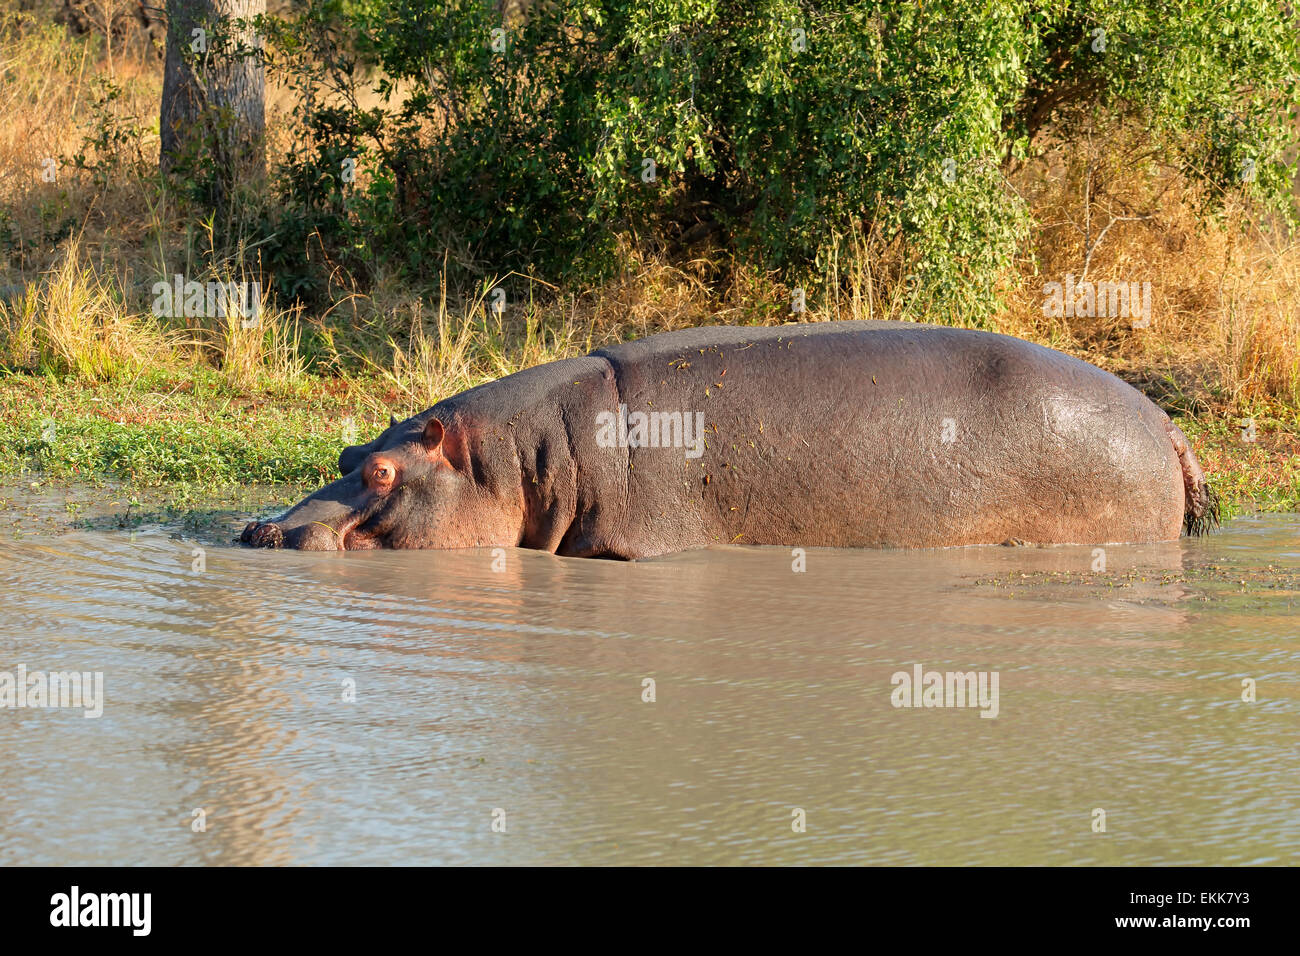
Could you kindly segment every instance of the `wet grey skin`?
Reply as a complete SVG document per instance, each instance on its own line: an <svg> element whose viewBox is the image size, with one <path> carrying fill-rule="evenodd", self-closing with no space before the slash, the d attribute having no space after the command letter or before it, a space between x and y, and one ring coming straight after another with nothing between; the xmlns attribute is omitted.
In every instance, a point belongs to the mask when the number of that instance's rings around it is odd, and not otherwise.
<svg viewBox="0 0 1300 956"><path fill-rule="evenodd" d="M1215 527L1219 508L1185 436L1155 404L1120 379L1086 362L1012 337L964 329L894 322L836 322L769 327L705 327L661 334L524 370L446 399L340 455L340 477L276 518L247 525L240 539L251 546L308 549L526 547L571 556L635 559L717 544L923 548L1015 542L1036 545L1166 541ZM678 429L636 433L637 412L703 425L693 450ZM625 421L627 430L611 441L610 421Z"/></svg>

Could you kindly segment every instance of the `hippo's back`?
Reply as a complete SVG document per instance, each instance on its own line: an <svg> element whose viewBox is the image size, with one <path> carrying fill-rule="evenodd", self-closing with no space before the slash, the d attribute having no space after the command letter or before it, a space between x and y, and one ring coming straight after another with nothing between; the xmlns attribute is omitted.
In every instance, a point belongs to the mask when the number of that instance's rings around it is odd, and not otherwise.
<svg viewBox="0 0 1300 956"><path fill-rule="evenodd" d="M590 357L608 362L625 412L699 417L706 443L698 458L671 447L623 447L630 469L625 537L651 543L641 551L657 553L711 543L800 544L832 546L934 546L1000 542L1010 538L1047 543L1163 540L1177 537L1184 508L1180 466L1170 443L1164 414L1129 385L1090 364L1019 339L979 331L893 322L838 322L770 327L705 327L664 334L596 350Z"/></svg>

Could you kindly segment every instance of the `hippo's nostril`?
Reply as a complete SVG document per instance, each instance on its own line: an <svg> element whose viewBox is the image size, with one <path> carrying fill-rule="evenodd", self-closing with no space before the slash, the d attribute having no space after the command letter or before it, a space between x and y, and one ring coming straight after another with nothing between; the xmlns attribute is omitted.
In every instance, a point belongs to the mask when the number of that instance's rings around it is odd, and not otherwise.
<svg viewBox="0 0 1300 956"><path fill-rule="evenodd" d="M281 548L284 544L284 532L277 524L269 523L250 522L245 528L241 535L241 542L257 547Z"/></svg>

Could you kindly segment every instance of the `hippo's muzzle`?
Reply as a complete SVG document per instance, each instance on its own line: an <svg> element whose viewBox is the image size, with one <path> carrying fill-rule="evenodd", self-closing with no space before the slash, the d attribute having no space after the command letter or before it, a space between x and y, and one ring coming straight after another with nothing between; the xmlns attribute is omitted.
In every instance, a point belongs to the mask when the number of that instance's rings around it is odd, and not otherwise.
<svg viewBox="0 0 1300 956"><path fill-rule="evenodd" d="M359 475L354 473L338 479L283 513L265 520L253 520L245 526L239 538L242 544L256 548L290 549L317 551L340 551L375 545L369 542L369 536L357 531L357 526L366 515L365 509L357 506L366 504L368 497Z"/></svg>
<svg viewBox="0 0 1300 956"><path fill-rule="evenodd" d="M240 542L254 547L273 548L284 548L284 534L282 529L273 522L264 522L252 521L246 525L240 537Z"/></svg>
<svg viewBox="0 0 1300 956"><path fill-rule="evenodd" d="M313 551L339 551L349 549L343 536L324 523L313 522L286 529L274 521L261 522L253 521L246 525L240 537L241 543L254 547L275 549L286 548Z"/></svg>

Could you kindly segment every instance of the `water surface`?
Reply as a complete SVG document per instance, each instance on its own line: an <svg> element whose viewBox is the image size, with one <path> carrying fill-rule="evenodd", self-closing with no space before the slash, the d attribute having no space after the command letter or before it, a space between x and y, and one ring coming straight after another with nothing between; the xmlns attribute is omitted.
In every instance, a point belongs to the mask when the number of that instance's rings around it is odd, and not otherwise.
<svg viewBox="0 0 1300 956"><path fill-rule="evenodd" d="M1095 574L1092 548L987 548L924 552L808 551L802 573L788 548L721 548L635 563L564 559L529 551L300 554L231 547L234 519L193 537L166 523L125 532L104 521L66 532L65 491L11 490L0 542L0 671L99 671L105 676L103 717L90 720L74 709L0 709L0 864L634 864L1292 864L1300 851L1300 515L1241 518L1207 540L1105 549L1106 572ZM890 677L919 663L926 670L998 673L998 717L986 719L977 708L894 708ZM1242 701L1243 677L1256 681L1256 701ZM796 809L806 817L806 833L791 829ZM1095 810L1105 810L1105 833L1094 832Z"/></svg>

